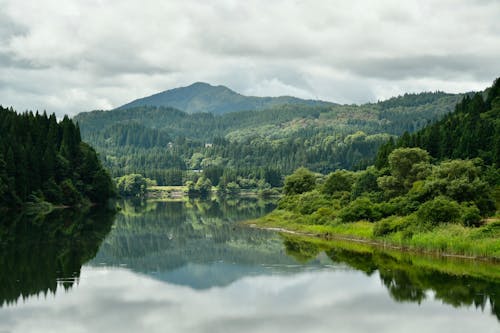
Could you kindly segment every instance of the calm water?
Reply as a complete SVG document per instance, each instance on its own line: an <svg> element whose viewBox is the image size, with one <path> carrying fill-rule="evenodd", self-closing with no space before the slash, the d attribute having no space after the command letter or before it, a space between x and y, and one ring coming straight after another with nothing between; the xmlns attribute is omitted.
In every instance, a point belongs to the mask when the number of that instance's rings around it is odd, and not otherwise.
<svg viewBox="0 0 500 333"><path fill-rule="evenodd" d="M351 244L324 244L240 226L239 221L258 217L273 209L273 203L247 199L221 202L214 201L182 203L178 202L140 204L122 203L123 210L116 215L98 211L82 214L67 211L54 214L45 219L5 217L0 222L0 332L396 332L500 332L500 265L483 263L420 257L387 253Z"/></svg>

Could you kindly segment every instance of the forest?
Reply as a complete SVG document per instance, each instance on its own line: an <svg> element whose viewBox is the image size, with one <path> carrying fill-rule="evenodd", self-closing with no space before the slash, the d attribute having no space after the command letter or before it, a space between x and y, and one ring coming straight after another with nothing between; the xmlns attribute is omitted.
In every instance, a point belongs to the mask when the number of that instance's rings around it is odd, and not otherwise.
<svg viewBox="0 0 500 333"><path fill-rule="evenodd" d="M214 186L220 184L224 187L231 182L241 188L261 188L282 186L284 176L302 165L316 172L327 173L337 169L361 170L371 164L379 148L392 137L415 131L451 112L462 96L434 91L433 93L407 94L381 102L358 105L331 105L315 106L293 105L278 105L265 110L232 112L219 115L208 113L188 113L165 106L144 106L118 109L110 111L95 111L78 114L74 119L81 127L82 137L97 149L105 165L115 178L129 174L140 174L155 181L159 185L182 185L189 181L196 182L202 174L197 171L203 170Z"/></svg>
<svg viewBox="0 0 500 333"><path fill-rule="evenodd" d="M81 140L80 129L73 121L66 116L59 123L54 114L50 115L30 112L19 114L13 110L0 107L0 189L0 207L19 208L27 203L35 203L46 202L54 205L73 206L94 203L103 205L114 193L114 186L108 172L102 166L94 149Z"/></svg>
<svg viewBox="0 0 500 333"><path fill-rule="evenodd" d="M327 236L331 234L344 234L351 237L366 238L417 249L478 256L500 257L498 242L500 235L500 222L497 217L500 201L500 173L498 155L500 131L500 78L483 94L465 96L452 113L412 134L405 133L396 140L390 140L380 148L375 165L360 171L337 170L325 176L305 168L299 168L285 179L283 190L284 196L280 201L277 210L256 222L263 226L279 226L300 231L317 233Z"/></svg>

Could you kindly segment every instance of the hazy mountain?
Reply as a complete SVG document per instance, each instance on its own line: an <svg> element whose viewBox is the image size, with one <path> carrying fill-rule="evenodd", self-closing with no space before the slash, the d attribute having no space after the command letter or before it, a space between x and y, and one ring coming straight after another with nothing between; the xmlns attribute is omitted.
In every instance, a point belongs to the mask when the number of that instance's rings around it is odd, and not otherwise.
<svg viewBox="0 0 500 333"><path fill-rule="evenodd" d="M336 105L333 103L316 100L305 100L290 96L272 97L264 97L244 96L224 86L213 86L206 83L198 82L189 86L177 88L158 93L144 98L137 99L118 108L119 109L125 109L142 106L171 107L190 113L207 112L217 114L247 110L260 110L286 104L312 106L317 106Z"/></svg>

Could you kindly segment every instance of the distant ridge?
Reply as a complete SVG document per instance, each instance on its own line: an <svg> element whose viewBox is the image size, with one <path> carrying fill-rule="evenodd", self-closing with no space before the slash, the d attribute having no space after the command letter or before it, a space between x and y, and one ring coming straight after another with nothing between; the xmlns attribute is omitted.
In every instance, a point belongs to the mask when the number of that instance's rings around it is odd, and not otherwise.
<svg viewBox="0 0 500 333"><path fill-rule="evenodd" d="M143 106L157 106L172 107L189 113L206 112L216 114L248 110L260 110L269 108L280 105L290 104L295 105L320 106L337 105L334 103L317 100L307 100L289 96L271 97L265 97L245 96L234 91L222 85L215 86L202 82L197 82L185 87L181 87L154 94L148 97L140 98L121 106L116 109L125 109Z"/></svg>

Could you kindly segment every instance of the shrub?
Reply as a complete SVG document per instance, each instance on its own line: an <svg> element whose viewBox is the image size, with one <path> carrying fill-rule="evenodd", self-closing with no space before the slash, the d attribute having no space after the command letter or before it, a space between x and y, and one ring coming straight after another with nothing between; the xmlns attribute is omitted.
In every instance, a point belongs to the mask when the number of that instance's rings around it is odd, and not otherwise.
<svg viewBox="0 0 500 333"><path fill-rule="evenodd" d="M305 168L299 168L292 174L286 177L284 187L284 193L287 195L299 194L310 191L315 188L316 181L316 177L312 172Z"/></svg>
<svg viewBox="0 0 500 333"><path fill-rule="evenodd" d="M387 207L391 207L394 209L393 214L402 215L408 215L418 210L421 204L420 203L409 196L401 196L392 199L389 201L389 205L391 205Z"/></svg>
<svg viewBox="0 0 500 333"><path fill-rule="evenodd" d="M387 218L381 220L375 223L373 231L373 235L377 237L383 236L394 232L410 230L412 229L414 219L412 214L409 216L402 217L398 216L391 216Z"/></svg>
<svg viewBox="0 0 500 333"><path fill-rule="evenodd" d="M336 192L343 191L351 192L354 180L354 173L349 171L343 170L338 170L329 174L322 188L322 192L330 195Z"/></svg>
<svg viewBox="0 0 500 333"><path fill-rule="evenodd" d="M365 193L375 192L379 192L381 190L377 183L377 174L374 169L368 168L365 172L361 172L359 176L354 183L352 189L352 197L355 198L359 197Z"/></svg>
<svg viewBox="0 0 500 333"><path fill-rule="evenodd" d="M332 223L336 217L337 213L334 209L329 208L325 207L320 207L316 212L311 215L311 217L314 223L320 225Z"/></svg>
<svg viewBox="0 0 500 333"><path fill-rule="evenodd" d="M353 222L363 220L375 221L381 218L381 214L376 207L376 204L372 203L370 199L365 197L361 197L351 202L347 207L345 207L340 211L339 216L343 222Z"/></svg>
<svg viewBox="0 0 500 333"><path fill-rule="evenodd" d="M461 207L457 202L442 196L439 196L430 201L428 201L421 205L417 211L417 215L420 222L434 226L438 225L442 223L455 222L459 221L461 213Z"/></svg>
<svg viewBox="0 0 500 333"><path fill-rule="evenodd" d="M322 207L327 207L331 205L329 200L326 199L322 194L317 191L310 191L312 192L307 192L300 195L297 204L297 211L302 214L311 214L317 210Z"/></svg>
<svg viewBox="0 0 500 333"><path fill-rule="evenodd" d="M147 180L140 174L130 174L121 177L116 180L117 189L119 194L123 196L130 197L141 197L145 195L147 191Z"/></svg>
<svg viewBox="0 0 500 333"><path fill-rule="evenodd" d="M477 227L481 225L481 219L480 210L473 204L469 205L462 205L461 209L462 209L460 220L463 225L467 227Z"/></svg>

